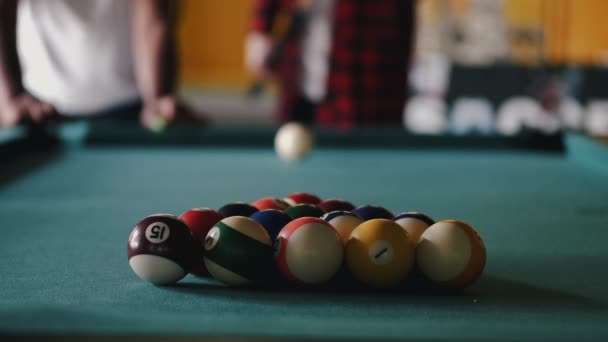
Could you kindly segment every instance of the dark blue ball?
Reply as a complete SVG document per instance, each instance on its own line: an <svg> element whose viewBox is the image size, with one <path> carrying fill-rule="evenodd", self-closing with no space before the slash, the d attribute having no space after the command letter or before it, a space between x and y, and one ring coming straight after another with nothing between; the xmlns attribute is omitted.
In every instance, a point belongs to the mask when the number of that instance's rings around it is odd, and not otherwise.
<svg viewBox="0 0 608 342"><path fill-rule="evenodd" d="M378 206L368 205L364 205L356 208L350 212L357 215L366 221L373 219L387 219L391 220L394 216L394 214L385 208Z"/></svg>
<svg viewBox="0 0 608 342"><path fill-rule="evenodd" d="M405 212L398 215L393 218L393 221L398 221L402 219L408 218L412 218L417 219L425 223L429 226L433 225L435 222L432 218L424 214L417 212Z"/></svg>
<svg viewBox="0 0 608 342"><path fill-rule="evenodd" d="M282 228L290 222L292 221L291 217L283 211L272 209L267 209L255 213L250 216L250 218L259 223L264 227L270 236L272 240L275 240Z"/></svg>
<svg viewBox="0 0 608 342"><path fill-rule="evenodd" d="M250 204L242 202L236 202L234 203L226 204L218 210L225 218L235 216L241 216L250 217L254 213L259 210Z"/></svg>

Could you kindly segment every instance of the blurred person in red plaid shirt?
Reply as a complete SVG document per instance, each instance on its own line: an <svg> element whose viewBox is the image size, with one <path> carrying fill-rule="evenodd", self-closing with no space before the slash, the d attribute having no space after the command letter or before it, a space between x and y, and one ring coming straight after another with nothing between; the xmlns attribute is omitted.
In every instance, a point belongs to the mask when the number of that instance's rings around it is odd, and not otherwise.
<svg viewBox="0 0 608 342"><path fill-rule="evenodd" d="M272 75L278 79L280 94L278 117L280 122L295 121L340 128L350 128L356 126L388 126L401 125L407 90L407 75L410 58L414 25L414 0L256 0L251 33L247 37L245 62L257 79L266 80ZM279 13L286 14L291 23L280 38L273 37L273 28Z"/></svg>

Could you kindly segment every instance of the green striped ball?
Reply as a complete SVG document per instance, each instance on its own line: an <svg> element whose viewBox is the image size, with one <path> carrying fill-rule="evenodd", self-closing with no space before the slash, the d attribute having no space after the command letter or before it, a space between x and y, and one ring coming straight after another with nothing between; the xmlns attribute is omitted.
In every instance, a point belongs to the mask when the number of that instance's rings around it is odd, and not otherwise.
<svg viewBox="0 0 608 342"><path fill-rule="evenodd" d="M273 252L271 239L265 229L257 222L247 217L239 216L232 216L222 220L211 228L205 239L204 246L204 264L213 277L229 285L242 285L260 282L268 279L273 266Z"/></svg>

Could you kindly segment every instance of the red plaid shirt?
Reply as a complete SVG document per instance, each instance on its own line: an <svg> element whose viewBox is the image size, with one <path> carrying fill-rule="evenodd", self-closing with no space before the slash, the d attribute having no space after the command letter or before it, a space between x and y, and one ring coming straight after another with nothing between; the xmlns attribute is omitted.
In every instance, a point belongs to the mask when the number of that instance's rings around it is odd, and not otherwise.
<svg viewBox="0 0 608 342"><path fill-rule="evenodd" d="M327 86L325 99L318 105L315 120L318 125L345 128L356 126L384 126L401 124L407 89L407 73L410 57L414 24L414 0L336 0ZM300 83L300 71L301 39L297 35L286 44L275 71L280 85L280 105L278 109L278 116L281 121L290 121L295 101L301 96ZM281 11L288 14L294 10L296 0L257 0L253 22L253 30L269 33L277 13Z"/></svg>

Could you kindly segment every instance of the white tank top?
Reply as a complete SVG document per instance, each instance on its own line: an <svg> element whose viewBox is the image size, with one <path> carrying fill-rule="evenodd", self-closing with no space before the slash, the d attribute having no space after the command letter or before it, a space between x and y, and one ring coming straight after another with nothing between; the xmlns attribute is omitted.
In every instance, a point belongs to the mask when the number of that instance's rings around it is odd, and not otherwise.
<svg viewBox="0 0 608 342"><path fill-rule="evenodd" d="M19 56L23 73L23 82L26 90L34 95L55 105L59 112L66 115L85 115L136 99L138 95L133 68L133 58L131 42L131 20L130 1L118 0L57 0L49 1L21 0L18 13L17 35Z"/></svg>
<svg viewBox="0 0 608 342"><path fill-rule="evenodd" d="M318 103L322 101L326 94L326 88L327 78L329 71L329 58L331 46L331 35L333 24L333 13L336 0L317 0L312 2L309 11L308 21L303 33L302 48L302 65L303 69L302 73L301 88L307 99L313 102Z"/></svg>

